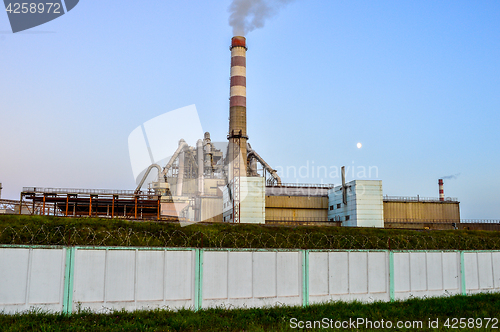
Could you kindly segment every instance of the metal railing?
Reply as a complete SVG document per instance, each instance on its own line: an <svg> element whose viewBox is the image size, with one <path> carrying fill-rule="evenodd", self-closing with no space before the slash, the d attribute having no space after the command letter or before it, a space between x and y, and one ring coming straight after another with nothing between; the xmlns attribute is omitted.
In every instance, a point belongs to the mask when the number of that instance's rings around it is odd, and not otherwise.
<svg viewBox="0 0 500 332"><path fill-rule="evenodd" d="M0 199L0 200L0 204L6 204L4 205L13 204L19 204L19 200L2 199Z"/></svg>
<svg viewBox="0 0 500 332"><path fill-rule="evenodd" d="M457 223L461 222L457 219L429 219L409 218L384 218L384 222L389 223L415 223L413 224L420 223Z"/></svg>
<svg viewBox="0 0 500 332"><path fill-rule="evenodd" d="M266 184L267 187L283 187L302 188L316 188L329 189L334 188L334 184L320 184L302 183L281 183L280 185L276 184Z"/></svg>
<svg viewBox="0 0 500 332"><path fill-rule="evenodd" d="M326 217L294 217L296 218L290 217L280 217L282 218L276 217L269 217L271 218L266 218L266 222L322 222L335 223L339 221L331 221Z"/></svg>
<svg viewBox="0 0 500 332"><path fill-rule="evenodd" d="M102 195L134 195L134 190L124 190L102 189L87 189L65 188L51 188L29 187L23 187L23 193L34 193L57 194L79 194Z"/></svg>
<svg viewBox="0 0 500 332"><path fill-rule="evenodd" d="M0 199L0 213L11 213L15 212L16 209L19 209L19 201L17 200Z"/></svg>
<svg viewBox="0 0 500 332"><path fill-rule="evenodd" d="M433 197L408 196L392 196L384 195L383 197L383 201L396 202L442 202L439 198ZM445 197L443 202L459 202L458 198L450 197Z"/></svg>
<svg viewBox="0 0 500 332"><path fill-rule="evenodd" d="M460 223L485 223L496 224L500 224L500 219L462 219L461 218Z"/></svg>
<svg viewBox="0 0 500 332"><path fill-rule="evenodd" d="M500 224L500 219L459 219L461 220L453 219L429 219L407 218L385 218L383 222L396 223L477 223L481 223Z"/></svg>

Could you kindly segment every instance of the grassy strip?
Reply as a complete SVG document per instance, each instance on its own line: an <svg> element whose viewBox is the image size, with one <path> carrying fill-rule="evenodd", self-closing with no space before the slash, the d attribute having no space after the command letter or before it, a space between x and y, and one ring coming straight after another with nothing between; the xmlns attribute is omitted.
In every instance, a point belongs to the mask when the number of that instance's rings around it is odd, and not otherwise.
<svg viewBox="0 0 500 332"><path fill-rule="evenodd" d="M13 331L122 331L278 331L303 330L292 328L291 319L295 318L305 324L309 321L320 321L324 318L334 321L353 321L360 317L372 321L392 321L394 331L408 331L427 330L440 331L451 330L443 325L448 318L474 318L473 327L480 330L490 330L494 321L489 322L489 328L485 329L486 322L485 318L500 318L500 294L479 294L470 296L454 296L442 298L414 299L390 303L376 302L371 304L336 302L305 307L281 307L227 310L222 308L201 310L197 312L182 310L176 312L168 310L138 311L133 312L117 311L106 314L96 314L88 312L81 312L70 316L62 314L52 314L37 312L9 315L0 314L0 331ZM409 322L415 327L399 329L395 328L398 321ZM429 320L435 322L437 318L439 323L439 329L429 329ZM422 329L413 324L417 321L422 321ZM457 328L452 330L472 330L470 324L464 329ZM359 325L358 328L365 330L367 325ZM500 323L496 323L494 330L498 330ZM482 326L478 329L480 321L482 318ZM466 320L467 324L472 322Z"/></svg>
<svg viewBox="0 0 500 332"><path fill-rule="evenodd" d="M500 250L500 232L486 231L453 230L447 231L378 229L372 228L326 227L297 226L293 227L253 225L210 224L196 224L186 227L181 227L176 223L136 222L117 219L82 218L67 218L43 216L0 215L0 244L55 245L123 246L165 247L245 248L361 249L426 250Z"/></svg>

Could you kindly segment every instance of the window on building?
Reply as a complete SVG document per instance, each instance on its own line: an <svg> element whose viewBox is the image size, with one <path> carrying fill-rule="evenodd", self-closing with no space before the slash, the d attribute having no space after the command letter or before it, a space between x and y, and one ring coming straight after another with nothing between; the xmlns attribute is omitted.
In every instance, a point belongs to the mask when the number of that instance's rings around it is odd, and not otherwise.
<svg viewBox="0 0 500 332"><path fill-rule="evenodd" d="M340 203L338 204L337 205L337 209L341 208L341 203Z"/></svg>
<svg viewBox="0 0 500 332"><path fill-rule="evenodd" d="M335 220L332 218L330 218L330 222L333 222Z"/></svg>
<svg viewBox="0 0 500 332"><path fill-rule="evenodd" d="M346 215L345 218L346 221L350 220L350 216L348 215Z"/></svg>
<svg viewBox="0 0 500 332"><path fill-rule="evenodd" d="M334 208L334 206L332 204L330 207L330 210L333 210Z"/></svg>

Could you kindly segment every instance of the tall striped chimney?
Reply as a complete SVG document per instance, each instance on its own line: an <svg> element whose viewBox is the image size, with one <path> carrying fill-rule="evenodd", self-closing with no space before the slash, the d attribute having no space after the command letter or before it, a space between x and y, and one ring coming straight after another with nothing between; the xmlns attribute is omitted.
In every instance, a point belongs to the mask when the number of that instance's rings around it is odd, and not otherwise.
<svg viewBox="0 0 500 332"><path fill-rule="evenodd" d="M247 49L245 36L236 36L232 38L230 50L231 50L231 62L230 85L230 106L229 129L228 140L229 138L229 161L234 160L233 152L234 150L234 144L238 144L241 158L239 163L239 175L244 177L247 173L247 162L246 158L247 154L247 141L248 139L246 125L246 53Z"/></svg>
<svg viewBox="0 0 500 332"><path fill-rule="evenodd" d="M439 179L438 181L439 189L439 199L440 201L444 201L444 186L443 179Z"/></svg>

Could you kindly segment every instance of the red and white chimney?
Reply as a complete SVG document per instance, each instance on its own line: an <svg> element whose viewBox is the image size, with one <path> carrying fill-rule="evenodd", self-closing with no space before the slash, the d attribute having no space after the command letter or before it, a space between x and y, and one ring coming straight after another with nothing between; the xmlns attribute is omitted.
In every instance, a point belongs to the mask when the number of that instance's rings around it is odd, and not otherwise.
<svg viewBox="0 0 500 332"><path fill-rule="evenodd" d="M248 138L247 134L246 117L246 53L247 49L245 36L236 36L232 38L230 50L231 54L230 90L230 103L229 132L228 136L229 142L229 152L228 156L230 161L234 160L238 156L233 156L234 148L234 144L239 145L239 152L241 160L239 163L239 176L245 177L247 173L247 162L246 158L247 154L247 142ZM230 179L233 177L230 174Z"/></svg>
<svg viewBox="0 0 500 332"><path fill-rule="evenodd" d="M440 201L444 201L444 186L443 179L439 179L438 181L439 189L439 199Z"/></svg>

